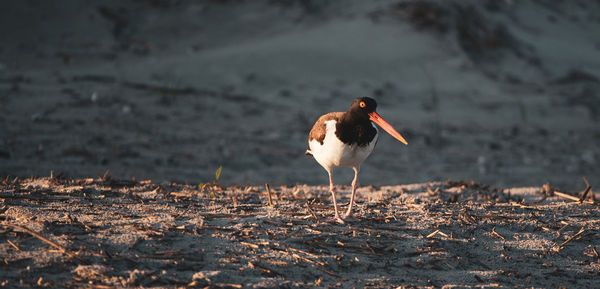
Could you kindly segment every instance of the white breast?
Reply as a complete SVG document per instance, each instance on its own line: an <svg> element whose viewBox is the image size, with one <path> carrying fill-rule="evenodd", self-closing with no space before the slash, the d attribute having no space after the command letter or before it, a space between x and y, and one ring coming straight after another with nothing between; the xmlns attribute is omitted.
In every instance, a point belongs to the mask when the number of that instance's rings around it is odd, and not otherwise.
<svg viewBox="0 0 600 289"><path fill-rule="evenodd" d="M352 167L359 166L371 153L377 141L378 134L376 134L373 140L368 144L366 146L350 145L345 144L339 140L335 134L336 130L336 120L325 121L326 127L326 135L322 144L316 140L309 141L309 148L316 161L328 171L334 167Z"/></svg>

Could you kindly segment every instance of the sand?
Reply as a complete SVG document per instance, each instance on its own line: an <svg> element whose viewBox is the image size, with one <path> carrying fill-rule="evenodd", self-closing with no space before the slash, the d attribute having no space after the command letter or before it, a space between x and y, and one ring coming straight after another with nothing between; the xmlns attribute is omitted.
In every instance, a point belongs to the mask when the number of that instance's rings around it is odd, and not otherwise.
<svg viewBox="0 0 600 289"><path fill-rule="evenodd" d="M594 288L598 285L598 204L579 200L586 176L593 190L598 187L600 152L600 17L600 4L587 1L279 1L10 1L2 4L0 19L0 285L7 287L281 287L545 287ZM311 157L304 156L309 129L319 116L330 111L344 111L357 96L371 96L379 102L378 112L408 139L407 147L383 133L373 154L362 164L356 221L343 225L328 222L332 212L326 173ZM333 176L341 191L348 192L353 170L337 169ZM269 207L263 184L271 184L273 205ZM218 167L223 167L216 187L211 185Z"/></svg>
<svg viewBox="0 0 600 289"><path fill-rule="evenodd" d="M580 0L561 3L506 1L446 1L414 3L409 1L347 1L322 3L277 1L125 2L70 1L32 4L16 1L4 4L0 17L0 35L4 35L0 53L0 176L60 175L79 178L102 176L107 169L115 178L199 183L211 180L217 167L223 166L223 185L297 184L321 185L327 182L327 175L312 158L304 156L309 129L322 113L346 110L356 96L371 96L379 102L379 113L409 140L407 147L383 134L373 155L362 166L361 183L375 186L453 180L472 180L498 187L537 186L549 182L565 190L581 190L581 176L588 176L593 184L600 173L600 132L598 122L600 63L598 4ZM350 184L352 170L338 170L339 183Z"/></svg>
<svg viewBox="0 0 600 289"><path fill-rule="evenodd" d="M598 242L600 226L598 204L592 202L590 193L583 202L579 202L575 192L568 193L574 200L557 196L554 188L517 188L499 191L480 184L460 182L432 183L359 188L355 220L342 225L329 221L334 213L326 186L292 186L270 187L272 206L264 187L223 187L208 185L202 187L173 183L119 181L107 179L79 179L73 180L42 178L5 181L0 187L0 284L9 287L30 287L109 288L136 287L153 288L197 286L240 288L319 287L372 288L408 287L465 288L518 287L551 288L593 288L599 285L600 263ZM343 193L342 206L348 203L348 195Z"/></svg>

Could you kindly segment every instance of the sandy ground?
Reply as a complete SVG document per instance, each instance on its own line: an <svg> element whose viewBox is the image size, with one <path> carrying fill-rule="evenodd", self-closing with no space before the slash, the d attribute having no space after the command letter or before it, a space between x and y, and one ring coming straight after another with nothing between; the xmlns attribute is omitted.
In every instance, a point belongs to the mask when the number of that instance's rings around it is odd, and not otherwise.
<svg viewBox="0 0 600 289"><path fill-rule="evenodd" d="M600 3L588 1L272 1L6 1L0 9L0 285L7 287L235 287L465 287L540 287L599 288L598 204L579 201L586 175L593 189L598 187L600 152ZM327 174L312 158L304 156L308 132L320 114L345 110L356 96L371 96L379 102L378 112L408 139L408 148L383 134L374 152L361 168L357 221L344 225L327 223L333 211L326 187ZM350 185L352 170L336 170L336 183ZM219 186L197 186L212 181L219 166L223 166ZM264 184L271 184L274 206L268 205Z"/></svg>
<svg viewBox="0 0 600 289"><path fill-rule="evenodd" d="M304 156L308 131L321 113L346 110L356 96L371 96L379 102L379 112L408 139L408 148L384 135L374 153L362 166L362 184L384 185L465 179L502 187L535 186L548 182L565 190L580 190L581 176L588 176L593 184L600 173L600 136L598 110L600 103L600 23L598 3L586 1L549 2L545 1L312 1L84 1L38 2L13 1L2 4L0 19L0 176L61 175L80 178L102 176L108 168L114 177L197 183L211 180L217 167L223 165L223 185L297 184L323 185L328 177L313 159ZM338 183L350 184L352 170L338 170Z"/></svg>
<svg viewBox="0 0 600 289"><path fill-rule="evenodd" d="M272 207L268 203L268 195L263 187L243 187L194 186L172 183L118 181L106 179L81 179L71 180L43 178L4 181L0 187L0 285L8 287L31 287L104 288L138 286L150 288L197 286L240 288L321 287L354 287L387 288L401 286L460 288L522 287L549 288L595 288L599 286L600 262L598 240L600 236L600 213L589 192L583 203L578 201L577 193L569 193L570 198L557 196L554 188L520 188L497 190L476 183L450 182L361 188L358 192L356 220L344 225L327 222L333 213L326 186L271 187Z"/></svg>

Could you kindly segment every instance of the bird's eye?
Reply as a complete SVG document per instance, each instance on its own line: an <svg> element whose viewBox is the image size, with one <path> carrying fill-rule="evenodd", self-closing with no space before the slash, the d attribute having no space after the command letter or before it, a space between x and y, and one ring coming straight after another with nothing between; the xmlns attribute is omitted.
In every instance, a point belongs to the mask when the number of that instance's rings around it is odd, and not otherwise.
<svg viewBox="0 0 600 289"><path fill-rule="evenodd" d="M366 107L366 103L363 101L362 100L359 104L359 105L361 108L365 108Z"/></svg>

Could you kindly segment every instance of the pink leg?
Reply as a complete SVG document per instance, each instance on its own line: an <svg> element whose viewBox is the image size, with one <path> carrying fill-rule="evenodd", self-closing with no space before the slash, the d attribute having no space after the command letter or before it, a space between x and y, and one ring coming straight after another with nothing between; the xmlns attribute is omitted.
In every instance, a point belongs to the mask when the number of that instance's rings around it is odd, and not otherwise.
<svg viewBox="0 0 600 289"><path fill-rule="evenodd" d="M357 187L358 175L359 171L359 167L353 167L355 174L354 178L352 182L352 190L350 202L347 210L343 217L345 219L351 216L352 214L352 209L354 201L356 191Z"/></svg>
<svg viewBox="0 0 600 289"><path fill-rule="evenodd" d="M344 222L342 218L340 218L337 206L335 190L335 186L334 185L332 176L332 172L328 170L330 185L330 192L332 193L333 205L334 203L335 216L333 220L334 221L343 224Z"/></svg>

